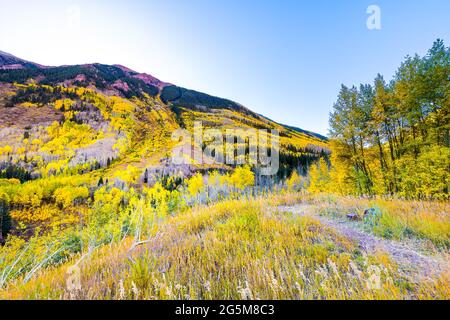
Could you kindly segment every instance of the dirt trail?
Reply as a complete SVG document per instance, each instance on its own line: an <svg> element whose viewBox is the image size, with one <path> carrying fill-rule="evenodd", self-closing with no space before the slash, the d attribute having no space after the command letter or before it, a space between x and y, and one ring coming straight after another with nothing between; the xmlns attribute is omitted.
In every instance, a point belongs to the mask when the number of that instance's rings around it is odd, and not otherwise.
<svg viewBox="0 0 450 320"><path fill-rule="evenodd" d="M380 250L389 254L398 265L401 272L410 277L413 276L428 277L432 278L444 272L450 272L450 262L446 254L432 256L421 252L420 245L412 241L406 241L402 242L380 238L365 231L360 228L357 223L346 220L322 216L315 213L313 206L301 204L293 206L280 206L276 209L280 211L291 212L298 215L305 216L310 216L317 219L323 224L334 229L340 234L358 243L359 247L364 251L368 253L373 253Z"/></svg>

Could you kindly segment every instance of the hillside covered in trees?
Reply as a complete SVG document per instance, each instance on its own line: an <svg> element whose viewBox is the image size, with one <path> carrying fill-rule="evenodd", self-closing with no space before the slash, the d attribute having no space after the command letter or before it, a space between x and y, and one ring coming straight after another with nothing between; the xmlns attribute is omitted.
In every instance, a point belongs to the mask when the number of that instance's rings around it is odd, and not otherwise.
<svg viewBox="0 0 450 320"><path fill-rule="evenodd" d="M343 85L330 117L330 144L332 151L330 171L324 163L313 174L318 176L314 188L321 191L336 191L342 194L373 195L393 195L410 199L433 199L448 200L450 182L450 51L442 40L437 40L424 58L417 55L405 58L391 82L378 75L372 84L348 87Z"/></svg>
<svg viewBox="0 0 450 320"><path fill-rule="evenodd" d="M1 243L14 236L24 240L45 233L54 228L70 228L81 222L92 211L102 192L113 193L120 199L115 210L126 206L125 194L133 190L139 194L151 189L178 192L185 189L195 196L203 188L196 177L197 172L217 177L222 176L220 184L226 195L242 185L254 185L254 181L240 180L233 174L234 164L200 164L193 161L185 165L173 165L170 160L171 152L177 142L172 139L173 132L183 128L193 133L195 121L200 121L207 128L229 129L238 128L277 129L280 133L280 169L277 176L259 185L261 189L272 188L294 170L306 172L311 163L328 152L326 140L311 133L291 129L265 118L234 102L163 82L147 74L142 74L119 65L112 66L99 64L53 67L42 66L0 51L0 159ZM252 167L245 173L258 178L257 167ZM192 176L197 186L190 188L187 182ZM205 148L205 143L195 148ZM199 201L206 202L203 195Z"/></svg>
<svg viewBox="0 0 450 320"><path fill-rule="evenodd" d="M379 74L374 83L342 88L330 116L329 138L297 128L279 124L232 101L176 86L119 65L98 64L56 67L46 67L0 52L0 299L448 299L450 231L449 185L450 179L450 49L439 39L424 57L407 57L389 83ZM172 139L172 133L181 128L193 133L199 120L205 128L223 130L235 128L278 130L280 168L275 176L263 176L259 167L247 160L231 164L199 163L190 158L188 164L177 165L170 161L170 153L178 143ZM233 147L243 145L245 152L253 148L250 138L232 140ZM210 140L192 143L193 150L206 148Z"/></svg>

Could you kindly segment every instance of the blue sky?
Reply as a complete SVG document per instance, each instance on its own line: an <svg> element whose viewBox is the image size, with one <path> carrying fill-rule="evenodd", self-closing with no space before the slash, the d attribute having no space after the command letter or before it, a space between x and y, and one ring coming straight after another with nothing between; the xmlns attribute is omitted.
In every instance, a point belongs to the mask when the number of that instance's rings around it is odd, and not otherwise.
<svg viewBox="0 0 450 320"><path fill-rule="evenodd" d="M328 129L328 115L336 98L341 83L348 85L371 82L379 71L390 79L406 54L425 54L436 38L443 38L448 46L450 39L450 0L321 0L315 1L197 0L97 1L45 1L18 1L0 0L0 49L26 59L48 65L58 65L95 62L112 64L119 63L141 72L147 72L161 79L178 85L234 100L279 122L326 134ZM367 7L372 4L381 7L381 30L370 30L366 27Z"/></svg>

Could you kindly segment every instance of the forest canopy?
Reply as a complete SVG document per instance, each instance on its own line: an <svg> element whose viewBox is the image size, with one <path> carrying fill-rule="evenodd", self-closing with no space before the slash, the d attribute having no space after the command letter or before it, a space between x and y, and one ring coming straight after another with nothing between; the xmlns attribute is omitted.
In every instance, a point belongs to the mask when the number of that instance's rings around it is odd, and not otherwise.
<svg viewBox="0 0 450 320"><path fill-rule="evenodd" d="M362 84L358 87L342 86L330 117L330 133L333 152L331 170L325 174L330 174L332 188L344 194L397 195L405 198L424 199L448 199L450 178L450 141L449 137L450 123L450 51L441 40L437 40L425 56L408 56L401 64L392 80L388 83L381 74L377 75L373 84Z"/></svg>

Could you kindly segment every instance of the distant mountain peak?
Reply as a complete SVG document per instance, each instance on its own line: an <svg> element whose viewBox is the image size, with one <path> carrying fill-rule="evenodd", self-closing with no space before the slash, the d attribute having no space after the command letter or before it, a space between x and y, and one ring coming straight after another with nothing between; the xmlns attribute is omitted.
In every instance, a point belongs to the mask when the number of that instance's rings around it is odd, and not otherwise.
<svg viewBox="0 0 450 320"><path fill-rule="evenodd" d="M141 80L145 82L146 84L155 86L159 88L160 89L164 88L164 87L173 85L173 84L165 82L164 82L149 74L145 73L140 73L133 70L129 68L119 64L112 65L118 68L127 74L128 76L136 78Z"/></svg>
<svg viewBox="0 0 450 320"><path fill-rule="evenodd" d="M45 66L19 58L9 53L0 50L0 70L13 70L31 68L47 68ZM116 64L111 66L117 68L123 72L129 77L135 78L141 80L148 85L154 86L162 90L164 87L173 85L172 83L164 82L153 76L149 74L145 73L140 73L120 64ZM99 63L95 63L91 64L84 64L80 66L90 68L95 68L96 65L102 65ZM63 67L69 67L67 66L60 66Z"/></svg>
<svg viewBox="0 0 450 320"><path fill-rule="evenodd" d="M12 70L30 68L44 68L44 66L25 60L19 58L9 53L0 50L0 70Z"/></svg>
<svg viewBox="0 0 450 320"><path fill-rule="evenodd" d="M76 65L52 66L45 66L19 58L6 52L0 51L0 83L25 83L32 79L38 83L53 85L92 87L108 95L118 95L128 99L134 97L143 97L147 96L158 97L164 104L169 105L178 111L182 108L208 112L215 110L226 109L232 110L262 121L276 125L273 121L254 112L240 104L228 99L213 96L200 92L180 87L161 80L147 73L140 73L120 64L110 65L98 63L92 63ZM277 124L283 127L316 139L326 141L326 137L312 132L289 126Z"/></svg>
<svg viewBox="0 0 450 320"><path fill-rule="evenodd" d="M132 74L137 74L139 73L129 68L119 64L114 64L113 66L118 68L127 73Z"/></svg>
<svg viewBox="0 0 450 320"><path fill-rule="evenodd" d="M14 56L6 52L0 50L0 56L7 56L14 57Z"/></svg>

